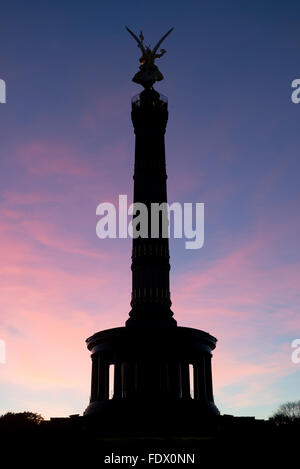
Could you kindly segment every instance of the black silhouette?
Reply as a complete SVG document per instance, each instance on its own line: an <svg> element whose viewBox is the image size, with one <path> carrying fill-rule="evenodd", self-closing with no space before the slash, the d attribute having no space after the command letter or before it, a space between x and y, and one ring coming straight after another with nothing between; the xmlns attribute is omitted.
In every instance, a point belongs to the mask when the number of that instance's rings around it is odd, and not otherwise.
<svg viewBox="0 0 300 469"><path fill-rule="evenodd" d="M149 238L133 238L132 257L132 290L131 309L126 326L99 332L87 339L88 348L92 353L92 378L90 403L85 412L85 416L100 416L102 425L138 425L147 428L161 426L165 428L191 428L218 415L213 396L211 364L212 351L216 344L216 338L201 330L178 326L172 313L169 284L169 244L167 238L162 237L162 228L166 212L162 216L159 238L151 238L151 220L149 216ZM135 133L134 202L141 202L147 205L149 214L151 202L162 203L167 201L165 149L164 137L168 116L167 99L152 88L143 91L133 99L131 115ZM109 397L109 366L114 366L114 387L113 395ZM191 392L190 373L191 367L193 371L194 390L193 397Z"/></svg>
<svg viewBox="0 0 300 469"><path fill-rule="evenodd" d="M138 46L142 53L142 55L139 60L141 64L139 68L141 70L135 74L132 80L134 82L142 85L146 89L151 88L155 82L163 80L164 77L158 68L154 63L157 58L161 58L167 51L164 49L160 49L160 53L156 53L160 45L173 30L175 28L172 28L161 38L152 50L150 46L145 46L143 42L144 38L142 30L138 38L127 26L126 29L137 42Z"/></svg>

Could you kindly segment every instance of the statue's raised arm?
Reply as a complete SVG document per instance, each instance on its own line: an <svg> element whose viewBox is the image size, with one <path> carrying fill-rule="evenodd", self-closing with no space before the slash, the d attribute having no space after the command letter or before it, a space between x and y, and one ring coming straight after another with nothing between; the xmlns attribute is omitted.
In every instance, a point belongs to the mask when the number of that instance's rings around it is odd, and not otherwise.
<svg viewBox="0 0 300 469"><path fill-rule="evenodd" d="M140 71L136 73L132 80L137 83L141 84L145 88L152 88L153 84L157 81L161 81L163 78L163 76L154 62L156 58L160 58L166 53L166 49L160 49L160 53L156 53L159 47L169 34L173 31L173 27L165 34L161 38L153 49L151 49L151 46L145 46L143 42L144 38L142 30L138 38L126 25L125 28L135 40L142 53L142 55L139 60L141 64L140 67Z"/></svg>

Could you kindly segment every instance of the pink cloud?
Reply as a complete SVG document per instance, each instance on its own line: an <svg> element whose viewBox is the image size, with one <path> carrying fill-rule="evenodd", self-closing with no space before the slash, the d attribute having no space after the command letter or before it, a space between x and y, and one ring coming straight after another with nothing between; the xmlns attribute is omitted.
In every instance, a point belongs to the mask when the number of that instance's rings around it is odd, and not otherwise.
<svg viewBox="0 0 300 469"><path fill-rule="evenodd" d="M54 142L42 140L37 140L19 145L17 155L18 160L27 167L27 168L31 173L39 175L52 174L50 173L72 176L78 176L82 177L92 175L93 171L86 163L74 145L66 142Z"/></svg>
<svg viewBox="0 0 300 469"><path fill-rule="evenodd" d="M90 357L83 340L98 330L118 326L124 322L129 305L129 288L122 279L122 271L119 266L122 256L94 250L83 246L83 240L77 235L69 238L69 233L61 232L49 223L36 220L31 223L22 221L15 227L15 218L6 217L0 231L0 254L3 261L0 270L0 308L2 312L0 322L0 335L7 343L7 364L1 368L1 382L7 384L32 393L43 391L48 395L51 390L55 391L57 398L57 409L54 413L54 404L48 406L47 399L41 401L39 410L46 416L58 415L60 409L64 409L62 415L78 411L68 403L61 403L59 395L66 389L79 394L83 407L88 404L90 373ZM23 403L23 409L34 409L33 401L16 398L16 409ZM45 247L46 251L40 251L39 243ZM71 258L74 268L66 261ZM82 263L82 257L88 261Z"/></svg>

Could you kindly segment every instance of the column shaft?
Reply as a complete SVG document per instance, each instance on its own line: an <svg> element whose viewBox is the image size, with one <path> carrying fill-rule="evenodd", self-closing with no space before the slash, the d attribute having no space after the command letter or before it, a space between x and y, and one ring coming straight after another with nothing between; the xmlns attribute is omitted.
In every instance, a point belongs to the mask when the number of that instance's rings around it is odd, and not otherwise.
<svg viewBox="0 0 300 469"><path fill-rule="evenodd" d="M199 360L194 364L194 398L197 400L202 400L202 401L206 400L206 384L205 369L205 365L204 358L202 355Z"/></svg>
<svg viewBox="0 0 300 469"><path fill-rule="evenodd" d="M189 363L186 361L182 361L181 364L181 369L182 389L182 398L189 398L191 397L190 390L190 386L189 367Z"/></svg>
<svg viewBox="0 0 300 469"><path fill-rule="evenodd" d="M116 399L120 399L122 396L122 389L121 364L122 363L118 362L116 364L115 362L114 379L114 391L113 398Z"/></svg>
<svg viewBox="0 0 300 469"><path fill-rule="evenodd" d="M93 402L97 399L97 395L98 379L98 374L97 357L96 355L92 355L92 368L91 387L91 396L90 401Z"/></svg>
<svg viewBox="0 0 300 469"><path fill-rule="evenodd" d="M214 401L213 396L212 377L211 359L211 355L207 355L205 358L205 367L206 383L207 395L207 399L210 401Z"/></svg>
<svg viewBox="0 0 300 469"><path fill-rule="evenodd" d="M98 385L97 396L97 400L105 400L109 398L109 366L108 364L102 356L98 356Z"/></svg>

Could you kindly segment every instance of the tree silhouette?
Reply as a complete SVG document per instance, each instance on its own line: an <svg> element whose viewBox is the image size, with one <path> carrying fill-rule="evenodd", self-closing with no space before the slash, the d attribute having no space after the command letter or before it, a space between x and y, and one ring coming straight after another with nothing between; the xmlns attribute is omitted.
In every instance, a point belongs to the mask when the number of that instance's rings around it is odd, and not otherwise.
<svg viewBox="0 0 300 469"><path fill-rule="evenodd" d="M0 430L19 429L30 429L35 428L45 419L39 414L31 412L26 412L16 413L8 412L0 417Z"/></svg>
<svg viewBox="0 0 300 469"><path fill-rule="evenodd" d="M300 421L300 400L292 402L287 402L283 404L280 405L278 409L273 415L270 419L271 420L276 423L280 424L281 423L289 423L293 422Z"/></svg>

